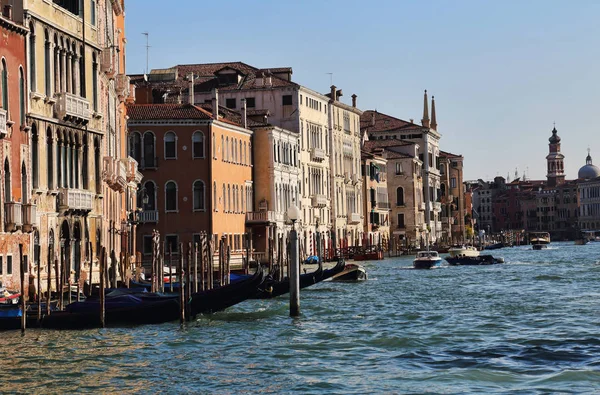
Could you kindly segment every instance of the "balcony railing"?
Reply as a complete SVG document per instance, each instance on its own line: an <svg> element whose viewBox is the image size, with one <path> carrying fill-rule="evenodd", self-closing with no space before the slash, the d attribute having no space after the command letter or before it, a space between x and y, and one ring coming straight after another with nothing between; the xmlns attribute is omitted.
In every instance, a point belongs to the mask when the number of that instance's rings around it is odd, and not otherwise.
<svg viewBox="0 0 600 395"><path fill-rule="evenodd" d="M356 213L349 213L347 219L348 224L358 224L361 222L361 218L360 214Z"/></svg>
<svg viewBox="0 0 600 395"><path fill-rule="evenodd" d="M158 210L145 210L140 212L139 217L139 221L142 223L157 223L159 219L159 214Z"/></svg>
<svg viewBox="0 0 600 395"><path fill-rule="evenodd" d="M354 173L352 174L351 175L351 179L354 184L356 184L360 182L360 178L359 178L358 174Z"/></svg>
<svg viewBox="0 0 600 395"><path fill-rule="evenodd" d="M116 77L116 92L119 97L119 98L123 99L128 97L129 96L130 86L130 77L124 74L118 74Z"/></svg>
<svg viewBox="0 0 600 395"><path fill-rule="evenodd" d="M319 162L324 160L326 156L325 150L324 150L320 148L312 148L311 151L311 160Z"/></svg>
<svg viewBox="0 0 600 395"><path fill-rule="evenodd" d="M93 208L93 192L82 190L73 189L65 188L61 188L59 191L59 208L66 210L76 210L91 211Z"/></svg>
<svg viewBox="0 0 600 395"><path fill-rule="evenodd" d="M129 157L123 161L126 161L127 171L127 182L137 181L137 182L141 181L142 177L142 175L138 170L138 163L134 158L130 157Z"/></svg>
<svg viewBox="0 0 600 395"><path fill-rule="evenodd" d="M22 212L23 224L22 226L23 232L32 232L33 228L37 226L37 213L35 204L28 203L22 205Z"/></svg>
<svg viewBox="0 0 600 395"><path fill-rule="evenodd" d="M113 157L108 156L103 158L103 163L104 163L102 175L102 179L110 185L112 186L116 181L117 176L118 172L117 163Z"/></svg>
<svg viewBox="0 0 600 395"><path fill-rule="evenodd" d="M315 207L326 207L327 203L327 199L325 195L313 195L312 198L312 206Z"/></svg>
<svg viewBox="0 0 600 395"><path fill-rule="evenodd" d="M5 110L1 109L0 110L0 137L3 137L7 135L7 113Z"/></svg>
<svg viewBox="0 0 600 395"><path fill-rule="evenodd" d="M117 175L114 187L116 190L123 191L125 187L127 184L128 173L127 164L127 159L122 159L124 160L116 161L117 165L116 167L117 169Z"/></svg>
<svg viewBox="0 0 600 395"><path fill-rule="evenodd" d="M246 224L250 224L275 223L275 211L259 211L257 212L246 212Z"/></svg>
<svg viewBox="0 0 600 395"><path fill-rule="evenodd" d="M389 202L378 201L376 204L376 205L378 209L383 209L388 210L392 207L391 206Z"/></svg>
<svg viewBox="0 0 600 395"><path fill-rule="evenodd" d="M158 157L145 157L141 158L140 168L141 170L148 169L157 169L158 167Z"/></svg>
<svg viewBox="0 0 600 395"><path fill-rule="evenodd" d="M107 74L108 78L113 78L116 72L115 61L115 51L114 47L107 47L101 52L100 59L100 63L101 71Z"/></svg>
<svg viewBox="0 0 600 395"><path fill-rule="evenodd" d="M18 227L22 226L22 206L20 202L6 202L5 205L5 210L6 230L10 232L16 231Z"/></svg>
<svg viewBox="0 0 600 395"><path fill-rule="evenodd" d="M434 211L438 212L441 211L441 203L439 202L435 202L433 203L434 209Z"/></svg>
<svg viewBox="0 0 600 395"><path fill-rule="evenodd" d="M70 93L63 92L58 94L58 98L55 107L57 117L64 120L68 120L81 123L85 123L89 122L91 115L89 101L83 98Z"/></svg>

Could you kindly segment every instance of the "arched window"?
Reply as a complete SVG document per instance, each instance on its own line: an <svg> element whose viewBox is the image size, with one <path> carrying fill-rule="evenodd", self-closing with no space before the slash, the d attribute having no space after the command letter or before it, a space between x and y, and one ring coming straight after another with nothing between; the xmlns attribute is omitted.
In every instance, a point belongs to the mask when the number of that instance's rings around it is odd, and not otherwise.
<svg viewBox="0 0 600 395"><path fill-rule="evenodd" d="M47 161L46 165L47 169L47 185L48 189L54 189L54 154L53 135L49 126L46 134L46 155Z"/></svg>
<svg viewBox="0 0 600 395"><path fill-rule="evenodd" d="M82 168L81 175L82 179L83 189L87 190L89 187L89 152L88 139L86 135L83 139L82 162Z"/></svg>
<svg viewBox="0 0 600 395"><path fill-rule="evenodd" d="M27 171L26 168L24 160L22 163L21 172L21 202L24 204L28 203L28 193L27 195L28 187Z"/></svg>
<svg viewBox="0 0 600 395"><path fill-rule="evenodd" d="M224 183L222 186L222 196L223 206L223 210L225 213L227 209L226 204L226 187Z"/></svg>
<svg viewBox="0 0 600 395"><path fill-rule="evenodd" d="M201 131L197 131L193 134L192 139L192 146L193 158L204 158L205 154L204 149L204 135Z"/></svg>
<svg viewBox="0 0 600 395"><path fill-rule="evenodd" d="M212 155L215 160L217 156L215 135L216 134L212 133Z"/></svg>
<svg viewBox="0 0 600 395"><path fill-rule="evenodd" d="M93 53L92 60L93 60L92 67L92 96L93 108L94 112L98 112L98 65L97 60L96 53Z"/></svg>
<svg viewBox="0 0 600 395"><path fill-rule="evenodd" d="M156 210L156 187L154 182L152 181L146 181L144 185L145 191L148 198L148 202L143 209L146 210L152 211Z"/></svg>
<svg viewBox="0 0 600 395"><path fill-rule="evenodd" d="M38 156L38 152L39 138L36 124L33 122L31 129L31 153L32 175L32 188L38 188L39 184L39 171Z"/></svg>
<svg viewBox="0 0 600 395"><path fill-rule="evenodd" d="M441 191L440 196L442 197L446 196L446 186L443 182L440 187L440 193Z"/></svg>
<svg viewBox="0 0 600 395"><path fill-rule="evenodd" d="M168 211L177 211L177 184L173 181L168 181L165 186L165 209L168 213Z"/></svg>
<svg viewBox="0 0 600 395"><path fill-rule="evenodd" d="M229 184L227 187L227 211L231 212L232 211L231 198L231 187Z"/></svg>
<svg viewBox="0 0 600 395"><path fill-rule="evenodd" d="M146 131L143 136L143 158L141 164L143 169L152 168L156 168L157 164L156 162L155 147L155 134L151 131Z"/></svg>
<svg viewBox="0 0 600 395"><path fill-rule="evenodd" d="M246 152L247 148L245 140L243 146L244 146L243 150L244 148L243 155L243 164L248 164L247 161L247 157Z"/></svg>
<svg viewBox="0 0 600 395"><path fill-rule="evenodd" d="M205 210L205 186L204 181L198 180L193 183L193 210Z"/></svg>
<svg viewBox="0 0 600 395"><path fill-rule="evenodd" d="M33 23L30 23L29 28L30 28L29 37L29 49L30 51L29 62L30 80L29 78L30 86L30 91L35 93L36 89L36 53L35 34L34 27Z"/></svg>
<svg viewBox="0 0 600 395"><path fill-rule="evenodd" d="M243 161L242 158L242 142L243 141L239 140L239 144L238 163L240 164L244 164L245 159L245 157Z"/></svg>
<svg viewBox="0 0 600 395"><path fill-rule="evenodd" d="M225 151L226 153L224 142L224 137L225 136L221 135L221 145L222 157L222 161L224 161L226 160L226 156Z"/></svg>
<svg viewBox="0 0 600 395"><path fill-rule="evenodd" d="M164 155L165 159L176 159L177 157L177 149L176 144L177 138L174 132L168 132L165 134L164 141Z"/></svg>
<svg viewBox="0 0 600 395"><path fill-rule="evenodd" d="M20 125L25 125L26 121L25 120L25 116L26 112L25 107L26 106L25 99L25 86L24 73L22 68L19 68L19 107L20 113L19 111L20 119Z"/></svg>
<svg viewBox="0 0 600 395"><path fill-rule="evenodd" d="M129 137L129 155L139 163L141 163L141 154L142 150L141 139L142 141L141 134L138 132L132 132Z"/></svg>
<svg viewBox="0 0 600 395"><path fill-rule="evenodd" d="M101 184L100 161L100 143L98 138L97 138L95 139L94 140L94 153L95 157L94 157L96 190L97 195L102 193Z"/></svg>
<svg viewBox="0 0 600 395"><path fill-rule="evenodd" d="M44 59L44 72L45 94L49 98L51 95L51 78L52 80L51 71L51 44L48 31L45 29L45 36Z"/></svg>
<svg viewBox="0 0 600 395"><path fill-rule="evenodd" d="M8 83L7 68L5 59L2 59L1 66L1 74L0 78L1 78L2 100L2 108L6 111L8 111Z"/></svg>
<svg viewBox="0 0 600 395"><path fill-rule="evenodd" d="M235 139L232 140L233 156L233 161L234 163L238 163L238 157L237 144L237 140Z"/></svg>
<svg viewBox="0 0 600 395"><path fill-rule="evenodd" d="M11 202L12 200L11 187L10 165L8 159L9 158L5 158L4 169L4 196L5 202Z"/></svg>
<svg viewBox="0 0 600 395"><path fill-rule="evenodd" d="M228 136L225 140L224 158L225 161L227 161L230 159L229 150L229 138Z"/></svg>
<svg viewBox="0 0 600 395"><path fill-rule="evenodd" d="M404 191L402 187L398 187L396 191L396 205L399 206L403 206L404 204Z"/></svg>

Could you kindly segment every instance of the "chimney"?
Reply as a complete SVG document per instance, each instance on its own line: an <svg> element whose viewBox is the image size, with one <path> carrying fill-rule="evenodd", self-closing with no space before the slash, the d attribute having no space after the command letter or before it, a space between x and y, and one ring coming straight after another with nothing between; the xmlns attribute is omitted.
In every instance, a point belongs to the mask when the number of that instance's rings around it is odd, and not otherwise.
<svg viewBox="0 0 600 395"><path fill-rule="evenodd" d="M247 116L246 99L244 98L241 99L242 113L242 124L245 129L247 129Z"/></svg>
<svg viewBox="0 0 600 395"><path fill-rule="evenodd" d="M255 81L255 86L260 87L264 86L264 76L263 72L260 72L256 74Z"/></svg>
<svg viewBox="0 0 600 395"><path fill-rule="evenodd" d="M189 104L194 105L195 98L194 87L194 77L193 73L190 73L188 76L188 80L190 81L189 90L188 95L189 93Z"/></svg>
<svg viewBox="0 0 600 395"><path fill-rule="evenodd" d="M330 98L332 101L336 101L337 97L336 91L336 87L337 86L333 85L329 88L331 89Z"/></svg>
<svg viewBox="0 0 600 395"><path fill-rule="evenodd" d="M352 107L356 108L356 102L357 96L358 95L354 94L350 97L352 97Z"/></svg>
<svg viewBox="0 0 600 395"><path fill-rule="evenodd" d="M376 119L375 112L372 112L371 126L375 126L376 122Z"/></svg>
<svg viewBox="0 0 600 395"><path fill-rule="evenodd" d="M266 74L265 75L265 81L264 85L267 87L271 87L272 85L272 75L270 71L271 70L267 70Z"/></svg>
<svg viewBox="0 0 600 395"><path fill-rule="evenodd" d="M218 90L217 88L213 88L212 93L212 100L213 116L215 120L218 120L219 106Z"/></svg>
<svg viewBox="0 0 600 395"><path fill-rule="evenodd" d="M8 19L11 20L12 20L12 5L8 4L7 3L4 7L3 12L3 16Z"/></svg>
<svg viewBox="0 0 600 395"><path fill-rule="evenodd" d="M410 123L414 123L414 119L412 118L409 119Z"/></svg>

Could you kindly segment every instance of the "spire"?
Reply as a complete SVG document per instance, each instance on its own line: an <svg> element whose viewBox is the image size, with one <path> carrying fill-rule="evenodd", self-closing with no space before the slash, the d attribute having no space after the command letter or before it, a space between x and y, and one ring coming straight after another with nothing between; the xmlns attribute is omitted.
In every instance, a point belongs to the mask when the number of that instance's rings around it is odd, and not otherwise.
<svg viewBox="0 0 600 395"><path fill-rule="evenodd" d="M435 112L435 101L434 96L432 96L431 109L431 128L437 131L436 110Z"/></svg>
<svg viewBox="0 0 600 395"><path fill-rule="evenodd" d="M590 152L590 148L588 146L587 152L588 150L588 154L586 158L586 165L592 165L592 160Z"/></svg>
<svg viewBox="0 0 600 395"><path fill-rule="evenodd" d="M428 107L427 92L427 90L425 90L424 93L424 105L422 122L422 126L427 127L427 128L430 127L430 123Z"/></svg>

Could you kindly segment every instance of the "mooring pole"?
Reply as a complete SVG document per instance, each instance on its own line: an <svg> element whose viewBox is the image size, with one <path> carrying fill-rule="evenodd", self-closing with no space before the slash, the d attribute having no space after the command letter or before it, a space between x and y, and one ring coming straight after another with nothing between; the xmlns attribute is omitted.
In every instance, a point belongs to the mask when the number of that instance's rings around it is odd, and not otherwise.
<svg viewBox="0 0 600 395"><path fill-rule="evenodd" d="M26 325L26 313L25 288L25 283L24 278L25 274L23 258L23 244L19 244L20 281L21 295L21 309L22 313L21 320L21 330L23 335L25 333Z"/></svg>
<svg viewBox="0 0 600 395"><path fill-rule="evenodd" d="M50 314L51 294L51 287L52 259L52 252L49 248L48 254L47 269L48 273L47 278L47 295L46 299L47 303L46 308L46 314L48 315Z"/></svg>
<svg viewBox="0 0 600 395"><path fill-rule="evenodd" d="M185 275L185 294L184 294L186 310L186 318L190 321L190 307L189 302L190 304L191 290L191 265L193 250L192 244L190 241L188 244L188 250L186 266Z"/></svg>
<svg viewBox="0 0 600 395"><path fill-rule="evenodd" d="M37 304L38 316L37 315L38 326L41 319L42 314L41 303L41 294L42 296L41 287L41 266L40 245L36 244L34 247L34 255L37 259L36 265L37 267Z"/></svg>
<svg viewBox="0 0 600 395"><path fill-rule="evenodd" d="M184 299L183 276L183 243L179 243L179 255L178 264L179 280L180 284L179 289L180 316L180 322L182 325L185 321L185 304Z"/></svg>
<svg viewBox="0 0 600 395"><path fill-rule="evenodd" d="M194 265L194 292L197 293L198 291L198 251L199 253L198 243L194 243L193 255Z"/></svg>
<svg viewBox="0 0 600 395"><path fill-rule="evenodd" d="M101 251L100 260L100 287L99 291L100 305L100 323L102 328L106 327L105 326L105 268L107 264L106 247L102 247Z"/></svg>
<svg viewBox="0 0 600 395"><path fill-rule="evenodd" d="M290 233L291 250L290 253L290 286L290 316L295 317L300 315L300 290L299 273L298 244L297 233L295 229L295 222L293 219L292 229Z"/></svg>
<svg viewBox="0 0 600 395"><path fill-rule="evenodd" d="M172 246L173 245L169 244L169 277L170 291L172 294L173 290L173 276L172 271L173 271L172 252Z"/></svg>

